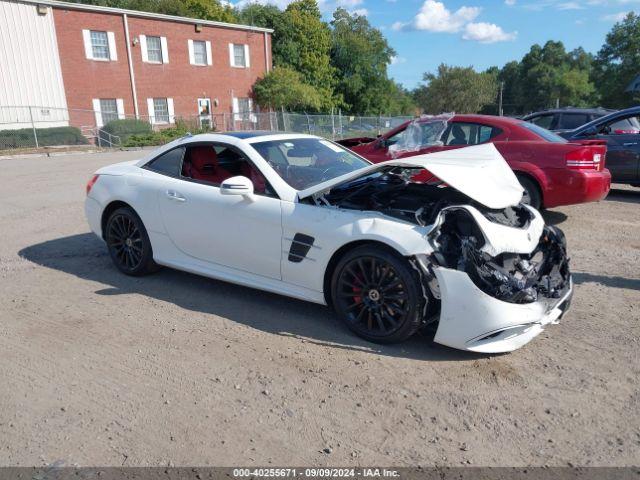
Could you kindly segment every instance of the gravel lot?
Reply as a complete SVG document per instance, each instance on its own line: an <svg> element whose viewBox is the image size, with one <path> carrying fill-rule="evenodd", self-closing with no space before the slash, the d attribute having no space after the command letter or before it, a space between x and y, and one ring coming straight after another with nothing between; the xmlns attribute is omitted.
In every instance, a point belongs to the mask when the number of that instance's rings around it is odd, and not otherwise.
<svg viewBox="0 0 640 480"><path fill-rule="evenodd" d="M139 152L0 159L0 379L0 465L197 465L538 465L637 465L640 458L640 189L616 187L606 201L546 212L547 221L560 225L568 237L576 287L573 308L563 320L520 351L500 356L470 355L433 344L426 334L399 346L379 347L355 338L323 307L166 269L151 277L136 280L116 272L101 241L88 232L83 213L84 186L93 171L103 165L140 156Z"/></svg>

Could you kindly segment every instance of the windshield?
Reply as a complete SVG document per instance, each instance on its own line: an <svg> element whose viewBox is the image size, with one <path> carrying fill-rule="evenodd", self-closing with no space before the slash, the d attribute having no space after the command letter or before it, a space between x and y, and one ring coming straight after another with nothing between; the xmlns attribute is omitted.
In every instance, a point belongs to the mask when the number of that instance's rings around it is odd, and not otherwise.
<svg viewBox="0 0 640 480"><path fill-rule="evenodd" d="M560 136L546 129L532 123L526 122L521 122L520 125L536 134L538 136L547 141L555 143L567 143L567 140Z"/></svg>
<svg viewBox="0 0 640 480"><path fill-rule="evenodd" d="M329 141L315 138L293 138L252 143L252 146L290 186L298 190L303 190L323 182L365 167L371 164L342 147Z"/></svg>

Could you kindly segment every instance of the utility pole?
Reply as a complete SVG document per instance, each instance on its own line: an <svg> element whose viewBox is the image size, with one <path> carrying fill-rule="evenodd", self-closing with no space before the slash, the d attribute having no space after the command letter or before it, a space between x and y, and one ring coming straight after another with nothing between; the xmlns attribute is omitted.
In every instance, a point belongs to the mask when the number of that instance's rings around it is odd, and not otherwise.
<svg viewBox="0 0 640 480"><path fill-rule="evenodd" d="M504 85L504 81L500 81L499 100L499 105L498 112L499 116L503 116L503 95Z"/></svg>

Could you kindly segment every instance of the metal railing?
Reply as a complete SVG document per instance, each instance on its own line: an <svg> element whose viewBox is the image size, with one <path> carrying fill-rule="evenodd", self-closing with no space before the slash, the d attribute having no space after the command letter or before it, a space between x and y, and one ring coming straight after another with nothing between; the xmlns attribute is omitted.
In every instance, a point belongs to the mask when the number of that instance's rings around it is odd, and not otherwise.
<svg viewBox="0 0 640 480"><path fill-rule="evenodd" d="M264 112L218 113L207 115L175 116L167 122L160 122L149 116L120 115L116 121L102 120L99 111L35 106L0 106L0 150L40 149L44 147L82 145L109 148L162 144L188 132L195 133L219 131L244 131L263 130L313 134L334 140L352 137L375 137L407 121L412 117L376 116L352 116L339 113L329 114L313 114L289 112Z"/></svg>

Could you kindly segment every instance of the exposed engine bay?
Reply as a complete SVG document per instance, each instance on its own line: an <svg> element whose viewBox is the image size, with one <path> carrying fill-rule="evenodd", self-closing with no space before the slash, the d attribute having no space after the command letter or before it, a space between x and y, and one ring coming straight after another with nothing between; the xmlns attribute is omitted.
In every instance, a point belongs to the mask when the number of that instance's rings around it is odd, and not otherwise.
<svg viewBox="0 0 640 480"><path fill-rule="evenodd" d="M557 299L570 287L569 259L566 252L566 242L563 232L556 227L546 226L535 250L529 254L502 253L494 258L481 250L484 243L484 239L475 222L465 210L451 209L445 215L445 219L434 233L434 242L436 249L431 258L436 264L466 272L477 287L487 294L506 302L522 304L534 302L542 298Z"/></svg>
<svg viewBox="0 0 640 480"><path fill-rule="evenodd" d="M483 250L486 240L476 221L462 206L472 206L492 223L525 230L533 219L533 213L523 204L502 209L490 209L456 190L441 183L429 184L418 183L411 180L417 171L411 168L395 167L336 187L315 200L319 204L341 208L374 211L422 226L435 225L428 236L434 251L430 257L431 264L466 272L477 287L490 296L506 302L521 304L531 303L543 298L558 299L570 286L569 260L566 251L566 240L561 230L552 226L545 227L537 246L530 254L505 253L493 257Z"/></svg>

